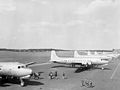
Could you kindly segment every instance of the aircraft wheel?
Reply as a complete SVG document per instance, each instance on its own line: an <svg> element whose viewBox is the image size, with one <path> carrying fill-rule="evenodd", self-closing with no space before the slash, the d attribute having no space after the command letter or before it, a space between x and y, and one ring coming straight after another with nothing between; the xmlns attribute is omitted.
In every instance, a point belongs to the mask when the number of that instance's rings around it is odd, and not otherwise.
<svg viewBox="0 0 120 90"><path fill-rule="evenodd" d="M103 66L101 69L104 70Z"/></svg>
<svg viewBox="0 0 120 90"><path fill-rule="evenodd" d="M24 87L25 86L23 81L20 85L22 87Z"/></svg>

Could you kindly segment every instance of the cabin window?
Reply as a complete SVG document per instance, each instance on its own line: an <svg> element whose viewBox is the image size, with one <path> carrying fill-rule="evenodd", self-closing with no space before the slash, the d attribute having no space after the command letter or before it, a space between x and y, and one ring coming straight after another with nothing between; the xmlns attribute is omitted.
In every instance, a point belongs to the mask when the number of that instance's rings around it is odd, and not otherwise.
<svg viewBox="0 0 120 90"><path fill-rule="evenodd" d="M24 66L21 66L21 68L24 68Z"/></svg>

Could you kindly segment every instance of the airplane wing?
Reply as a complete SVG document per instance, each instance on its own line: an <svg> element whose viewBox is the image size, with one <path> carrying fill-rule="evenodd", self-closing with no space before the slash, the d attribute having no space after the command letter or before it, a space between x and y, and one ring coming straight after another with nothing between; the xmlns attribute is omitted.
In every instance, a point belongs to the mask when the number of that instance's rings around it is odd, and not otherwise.
<svg viewBox="0 0 120 90"><path fill-rule="evenodd" d="M27 67L31 65L38 63L36 62L30 62L25 64L26 66Z"/></svg>
<svg viewBox="0 0 120 90"><path fill-rule="evenodd" d="M32 63L28 64L30 63L26 64L29 66L30 64L30 67L39 66L49 64L51 64L51 62L41 63L40 63L34 62L36 63Z"/></svg>

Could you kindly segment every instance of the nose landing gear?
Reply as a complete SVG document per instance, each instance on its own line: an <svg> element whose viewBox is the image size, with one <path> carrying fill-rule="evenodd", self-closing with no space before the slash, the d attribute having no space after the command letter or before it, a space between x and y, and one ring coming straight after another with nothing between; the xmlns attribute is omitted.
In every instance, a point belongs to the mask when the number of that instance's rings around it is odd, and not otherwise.
<svg viewBox="0 0 120 90"><path fill-rule="evenodd" d="M25 86L25 81L24 83L23 79L20 79L20 86L23 87Z"/></svg>

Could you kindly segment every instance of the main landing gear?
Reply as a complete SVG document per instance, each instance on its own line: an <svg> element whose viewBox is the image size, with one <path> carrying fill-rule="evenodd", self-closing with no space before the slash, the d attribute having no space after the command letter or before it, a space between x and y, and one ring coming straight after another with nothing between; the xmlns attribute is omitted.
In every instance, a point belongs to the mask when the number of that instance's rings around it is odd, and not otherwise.
<svg viewBox="0 0 120 90"><path fill-rule="evenodd" d="M103 66L101 69L104 70Z"/></svg>
<svg viewBox="0 0 120 90"><path fill-rule="evenodd" d="M75 68L75 64L72 64L72 68Z"/></svg>

